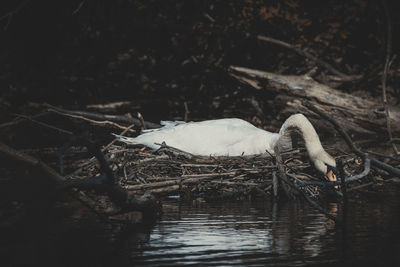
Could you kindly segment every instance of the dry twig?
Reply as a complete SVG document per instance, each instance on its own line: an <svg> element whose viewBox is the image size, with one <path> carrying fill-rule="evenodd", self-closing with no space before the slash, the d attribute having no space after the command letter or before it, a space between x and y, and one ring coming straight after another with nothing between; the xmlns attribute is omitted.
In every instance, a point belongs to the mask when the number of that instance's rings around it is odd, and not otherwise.
<svg viewBox="0 0 400 267"><path fill-rule="evenodd" d="M82 111L76 111L68 110L60 108L47 104L44 105L49 109L49 111L62 115L76 118L89 121L93 123L100 124L108 124L125 130L125 127L118 124L119 123L124 123L133 124L139 127L142 125L139 119L134 118L124 115L110 115L90 112ZM161 125L149 122L145 122L146 128L159 128Z"/></svg>
<svg viewBox="0 0 400 267"><path fill-rule="evenodd" d="M382 0L385 12L386 18L387 27L386 50L386 54L383 73L382 76L382 98L384 106L386 119L388 136L392 146L394 153L398 156L399 152L396 145L393 141L392 143L393 137L391 127L390 117L389 106L387 98L387 92L386 88L388 71L389 71L392 60L391 61L392 45L392 29L390 13L388 7L386 0Z"/></svg>

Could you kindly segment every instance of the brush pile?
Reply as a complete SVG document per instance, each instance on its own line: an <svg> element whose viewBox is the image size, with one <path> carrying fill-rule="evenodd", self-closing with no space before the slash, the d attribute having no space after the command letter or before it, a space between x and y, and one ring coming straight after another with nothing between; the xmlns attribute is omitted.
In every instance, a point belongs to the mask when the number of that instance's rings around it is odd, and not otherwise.
<svg viewBox="0 0 400 267"><path fill-rule="evenodd" d="M143 195L147 192L161 198L167 197L191 199L200 198L208 200L226 198L239 199L245 197L267 197L273 195L273 178L280 175L275 157L268 154L253 156L231 157L200 157L181 152L167 146L155 151L142 147L134 147L111 145L104 153L112 170L122 186L130 193L137 197ZM289 182L295 185L302 181L326 182L325 178L318 174L315 169L310 163L307 152L302 148L281 153L285 171ZM95 159L91 159L80 165L78 169L68 177L75 179L83 179L100 175L100 169ZM298 187L311 198L317 199L332 187L311 184L306 186ZM347 157L345 168L346 174L353 173L358 173L362 171L361 160ZM370 179L362 179L366 181Z"/></svg>

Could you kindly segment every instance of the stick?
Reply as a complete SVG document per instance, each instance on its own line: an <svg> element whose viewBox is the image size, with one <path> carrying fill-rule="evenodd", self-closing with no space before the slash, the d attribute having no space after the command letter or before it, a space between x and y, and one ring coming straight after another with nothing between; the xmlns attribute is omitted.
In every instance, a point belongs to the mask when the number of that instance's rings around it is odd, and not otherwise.
<svg viewBox="0 0 400 267"><path fill-rule="evenodd" d="M28 116L17 114L15 115L22 118L23 118L30 121L47 128L52 129L61 133L68 135L73 135L73 132L66 130L50 125L49 124L38 121Z"/></svg>
<svg viewBox="0 0 400 267"><path fill-rule="evenodd" d="M139 112L137 112L137 116L141 124L141 126L142 130L146 130L147 128L143 117L141 113Z"/></svg>
<svg viewBox="0 0 400 267"><path fill-rule="evenodd" d="M343 197L343 205L347 206L347 188L345 179L344 174L344 168L342 159L341 158L338 162L338 168L341 184L341 190Z"/></svg>
<svg viewBox="0 0 400 267"><path fill-rule="evenodd" d="M360 75L347 75L337 70L331 65L330 64L319 59L308 52L304 50L298 48L290 44L273 38L260 35L256 37L260 40L271 43L279 45L290 49L294 51L298 54L302 56L306 57L312 60L318 64L324 67L333 73L339 76L341 81L353 81L361 79L364 76Z"/></svg>
<svg viewBox="0 0 400 267"><path fill-rule="evenodd" d="M311 199L306 193L301 190L300 185L293 184L288 182L288 185L296 191L296 192L301 194L304 198L310 205L318 210L330 219L336 222L337 221L336 217L335 217L330 214L324 209ZM294 174L287 174L292 177L296 180L298 180Z"/></svg>
<svg viewBox="0 0 400 267"><path fill-rule="evenodd" d="M370 170L370 165L372 161L370 158L365 158L364 161L364 169L362 173L352 176L349 177L345 179L346 184L347 183L351 182L356 181L364 177L369 174Z"/></svg>
<svg viewBox="0 0 400 267"><path fill-rule="evenodd" d="M3 128L13 126L23 122L29 119L23 118L19 118L12 121L1 124L0 125L0 129ZM50 113L46 112L48 111L31 116L30 115L30 119L36 119L44 116Z"/></svg>
<svg viewBox="0 0 400 267"><path fill-rule="evenodd" d="M284 164L283 164L280 152L277 146L275 146L274 151L276 162L276 164L278 168L279 178L283 181L281 184L288 198L293 199L297 198L295 196L295 195L291 189L292 185L288 179L286 175L285 168Z"/></svg>
<svg viewBox="0 0 400 267"><path fill-rule="evenodd" d="M151 189L163 187L171 187L177 185L185 185L197 183L200 181L217 179L221 177L222 176L233 175L236 173L234 172L230 172L228 173L219 173L201 174L187 175L183 175L180 177L170 177L171 180L167 181L157 182L145 184L135 185L129 185L125 187L126 189L131 191Z"/></svg>
<svg viewBox="0 0 400 267"><path fill-rule="evenodd" d="M4 153L12 158L25 163L33 167L37 167L41 169L46 175L54 181L58 183L64 181L64 178L53 169L46 164L39 160L31 156L18 151L1 142L0 143L0 151Z"/></svg>
<svg viewBox="0 0 400 267"><path fill-rule="evenodd" d="M57 114L73 118L78 119L79 119L90 122L90 123L98 125L110 125L117 128L122 129L123 129L127 128L114 122L105 120L106 121L99 121L90 119L80 115L69 114L64 112L52 109L48 109L48 111L53 112Z"/></svg>
<svg viewBox="0 0 400 267"><path fill-rule="evenodd" d="M278 189L279 183L278 185L278 180L275 169L272 174L273 180L272 178L273 192L273 196L276 198L278 195L278 191L279 187Z"/></svg>
<svg viewBox="0 0 400 267"><path fill-rule="evenodd" d="M62 115L68 115L72 117L74 116L77 118L89 120L98 120L97 123L102 123L99 121L117 122L122 123L120 122L126 123L133 124L139 127L141 126L140 120L138 119L127 116L113 115L102 114L90 112L82 111L73 111L60 108L47 104L44 105L51 111ZM149 122L145 122L146 127L149 128L159 128L160 126L161 125ZM125 127L118 125L119 128L123 128L124 129Z"/></svg>
<svg viewBox="0 0 400 267"><path fill-rule="evenodd" d="M118 140L116 139L115 139L108 144L102 149L102 152L104 152L110 147ZM124 136L126 132L127 132L134 126L133 124L131 125L125 129L118 135L123 136Z"/></svg>
<svg viewBox="0 0 400 267"><path fill-rule="evenodd" d="M388 135L394 152L398 156L399 152L396 145L392 140L393 138L391 128L389 108L386 91L387 75L390 68L392 44L392 30L390 13L388 7L386 0L382 0L382 3L384 7L386 18L387 30L386 51L386 55L382 77L382 98L384 106L387 128Z"/></svg>
<svg viewBox="0 0 400 267"><path fill-rule="evenodd" d="M184 121L187 122L188 118L188 116L190 113L187 102L185 100L184 104L185 112L184 117Z"/></svg>
<svg viewBox="0 0 400 267"><path fill-rule="evenodd" d="M151 189L169 186L176 185L180 184L180 179L175 179L173 180L166 181L160 182L155 182L146 184L132 185L125 186L126 189L129 190L142 190Z"/></svg>
<svg viewBox="0 0 400 267"><path fill-rule="evenodd" d="M164 142L162 144L156 143L155 144L160 146L160 148L155 151L158 152L162 152L167 151L171 152L175 155L179 156L180 155L188 159L189 159L193 158L193 154L189 153L173 147L169 146Z"/></svg>

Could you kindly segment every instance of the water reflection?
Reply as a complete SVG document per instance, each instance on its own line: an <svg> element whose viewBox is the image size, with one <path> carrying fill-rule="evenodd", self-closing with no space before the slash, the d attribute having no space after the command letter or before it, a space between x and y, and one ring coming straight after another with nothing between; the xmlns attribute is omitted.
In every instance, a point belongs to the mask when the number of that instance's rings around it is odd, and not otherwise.
<svg viewBox="0 0 400 267"><path fill-rule="evenodd" d="M182 264L231 265L248 265L266 263L273 265L305 265L315 263L333 263L337 264L348 263L359 260L368 259L368 251L373 247L385 241L378 239L382 232L377 232L376 225L371 215L377 213L382 215L382 207L378 206L371 209L365 208L361 209L356 202L348 207L351 214L347 220L346 227L335 227L334 223L321 214L315 211L305 203L279 203L257 202L218 203L195 205L181 204L177 202L171 202L164 205L164 215L162 219L155 227L146 241L131 247L131 258L134 264L141 265L171 265ZM341 207L336 203L330 203L327 207L330 213L335 216L341 213ZM393 216L382 216L380 222L384 225L392 225ZM398 226L380 230L390 231L398 236ZM377 238L378 243L374 244L370 242L371 237ZM396 202L396 208L400 207Z"/></svg>

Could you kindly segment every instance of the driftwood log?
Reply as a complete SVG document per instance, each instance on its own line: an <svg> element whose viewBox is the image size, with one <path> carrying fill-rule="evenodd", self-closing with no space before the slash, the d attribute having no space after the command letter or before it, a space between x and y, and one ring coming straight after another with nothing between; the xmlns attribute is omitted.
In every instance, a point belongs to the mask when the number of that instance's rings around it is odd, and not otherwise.
<svg viewBox="0 0 400 267"><path fill-rule="evenodd" d="M379 98L377 101L346 93L319 83L308 76L288 75L283 75L252 69L242 67L230 66L230 74L241 82L258 90L267 90L279 94L274 101L281 102L285 107L281 113L284 116L298 112L310 115L313 115L308 108L302 104L302 100L307 100L318 108L323 110L337 120L347 132L353 135L375 135L387 136L385 111L382 103ZM392 127L393 133L400 133L400 109L397 107L391 107L389 117ZM318 124L329 128L332 127L321 119Z"/></svg>

